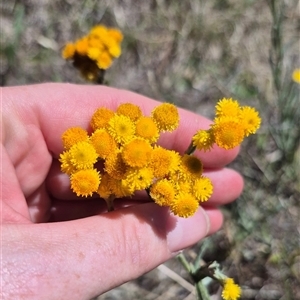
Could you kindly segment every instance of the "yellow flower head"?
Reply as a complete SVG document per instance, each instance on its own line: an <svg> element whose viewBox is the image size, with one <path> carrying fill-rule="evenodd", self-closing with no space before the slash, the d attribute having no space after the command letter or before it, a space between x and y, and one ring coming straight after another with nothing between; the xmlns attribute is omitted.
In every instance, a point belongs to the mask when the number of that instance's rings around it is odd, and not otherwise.
<svg viewBox="0 0 300 300"><path fill-rule="evenodd" d="M63 49L62 53L62 57L65 59L72 59L75 53L75 45L72 43L67 43Z"/></svg>
<svg viewBox="0 0 300 300"><path fill-rule="evenodd" d="M112 190L110 186L110 181L111 177L106 173L104 173L101 177L101 181L98 188L97 192L101 198L108 199L110 195L111 197L112 191Z"/></svg>
<svg viewBox="0 0 300 300"><path fill-rule="evenodd" d="M113 154L108 156L105 161L104 164L105 171L113 178L116 179L123 179L127 171L128 167L123 160L120 152L116 153L118 154Z"/></svg>
<svg viewBox="0 0 300 300"><path fill-rule="evenodd" d="M158 128L156 124L153 120L152 118L143 116L139 118L136 123L136 135L143 138L148 140L151 143L156 143L159 137L159 133Z"/></svg>
<svg viewBox="0 0 300 300"><path fill-rule="evenodd" d="M122 157L124 162L131 167L137 167L139 168L147 166L149 162L151 156L152 148L149 142L143 139L139 138L135 138L128 143L123 146L122 153Z"/></svg>
<svg viewBox="0 0 300 300"><path fill-rule="evenodd" d="M88 132L80 127L72 127L68 129L62 134L62 137L63 145L65 149L69 149L75 144L79 142L86 141L86 143L89 139Z"/></svg>
<svg viewBox="0 0 300 300"><path fill-rule="evenodd" d="M71 147L69 151L70 151L71 161L74 166L78 169L92 169L97 160L98 156L98 155L94 147L88 142L80 142L76 144L75 144Z"/></svg>
<svg viewBox="0 0 300 300"><path fill-rule="evenodd" d="M240 114L239 116L241 121L240 121L245 131L245 136L249 136L250 134L254 134L258 129L259 128L261 123L261 119L259 116L258 112L253 108L248 106L245 106L241 108Z"/></svg>
<svg viewBox="0 0 300 300"><path fill-rule="evenodd" d="M233 279L231 278L226 278L223 283L224 287L222 293L222 298L225 300L236 300L240 298L241 294L241 287L240 289L239 285L235 284Z"/></svg>
<svg viewBox="0 0 300 300"><path fill-rule="evenodd" d="M149 167L153 170L154 176L158 178L161 178L165 176L170 173L174 172L177 170L180 163L180 157L178 153L174 151L168 150L164 148L158 146L153 149L151 154L151 158Z"/></svg>
<svg viewBox="0 0 300 300"><path fill-rule="evenodd" d="M200 178L201 174L202 176L203 169L203 165L201 161L196 157L192 155L190 155L185 154L182 158L182 168L183 176L189 178L193 179Z"/></svg>
<svg viewBox="0 0 300 300"><path fill-rule="evenodd" d="M104 70L108 69L111 65L113 61L111 57L108 52L104 51L103 50L97 58L96 62L99 69L104 69Z"/></svg>
<svg viewBox="0 0 300 300"><path fill-rule="evenodd" d="M175 196L175 190L174 186L172 182L166 179L161 179L157 181L150 187L150 195L152 199L153 199L155 203L161 206L170 206L171 202L174 200Z"/></svg>
<svg viewBox="0 0 300 300"><path fill-rule="evenodd" d="M96 110L92 116L91 121L90 123L93 130L94 130L107 127L110 119L114 116L115 113L111 110L104 107L101 107Z"/></svg>
<svg viewBox="0 0 300 300"><path fill-rule="evenodd" d="M193 195L192 195L188 193L180 193L172 203L171 202L170 208L174 215L185 218L189 217L195 214L199 206L198 202Z"/></svg>
<svg viewBox="0 0 300 300"><path fill-rule="evenodd" d="M62 172L67 174L70 175L76 171L77 171L76 167L72 164L71 159L72 158L69 151L64 151L60 156L59 160L61 164L61 170Z"/></svg>
<svg viewBox="0 0 300 300"><path fill-rule="evenodd" d="M80 39L75 42L75 47L76 51L79 55L84 56L87 54L88 48L88 38L86 37L84 37Z"/></svg>
<svg viewBox="0 0 300 300"><path fill-rule="evenodd" d="M162 104L156 107L152 112L152 117L154 121L157 125L160 131L172 131L174 130L178 127L179 123L179 116L177 108L175 105L168 103L162 103Z"/></svg>
<svg viewBox="0 0 300 300"><path fill-rule="evenodd" d="M199 150L204 150L204 152L211 149L214 143L214 138L211 130L199 130L193 137L192 139L193 145L194 146Z"/></svg>
<svg viewBox="0 0 300 300"><path fill-rule="evenodd" d="M121 54L121 48L119 44L115 43L114 43L110 45L108 49L109 54L113 57L116 58L118 58Z"/></svg>
<svg viewBox="0 0 300 300"><path fill-rule="evenodd" d="M219 147L229 150L227 149L232 149L237 146L240 145L244 138L244 128L238 119L229 117L224 117L220 118L215 121L216 123L212 126L212 130L214 137L215 142Z"/></svg>
<svg viewBox="0 0 300 300"><path fill-rule="evenodd" d="M90 142L91 142L100 158L104 159L109 155L116 154L117 150L117 145L115 141L105 129L97 129L92 135L90 138Z"/></svg>
<svg viewBox="0 0 300 300"><path fill-rule="evenodd" d="M101 50L99 48L95 47L89 47L87 51L87 55L90 59L95 60L97 60L101 53Z"/></svg>
<svg viewBox="0 0 300 300"><path fill-rule="evenodd" d="M92 196L93 192L97 192L100 182L101 178L99 172L95 169L87 169L83 170L79 170L79 171L72 174L70 179L71 183L71 189L75 192L77 196L85 196L83 197Z"/></svg>
<svg viewBox="0 0 300 300"><path fill-rule="evenodd" d="M292 74L292 80L297 83L300 84L300 68L298 68L294 70Z"/></svg>
<svg viewBox="0 0 300 300"><path fill-rule="evenodd" d="M219 100L216 106L216 117L237 117L239 114L240 110L240 106L237 100L233 100L232 98L226 99L228 98L224 98L220 100Z"/></svg>
<svg viewBox="0 0 300 300"><path fill-rule="evenodd" d="M101 37L105 35L106 36L108 32L107 28L103 25L97 25L93 27L92 27L90 31L89 36L94 37L100 39L101 39Z"/></svg>
<svg viewBox="0 0 300 300"><path fill-rule="evenodd" d="M181 176L180 175L177 179L172 176L171 175L172 180L176 183L176 188L179 193L192 193L192 187L193 181L181 178L183 177Z"/></svg>
<svg viewBox="0 0 300 300"><path fill-rule="evenodd" d="M142 116L142 112L139 106L136 105L131 103L123 103L119 105L116 112L117 114L122 115L129 117L132 121L136 121L137 120Z"/></svg>
<svg viewBox="0 0 300 300"><path fill-rule="evenodd" d="M198 201L203 202L208 200L212 194L213 192L213 186L211 180L208 178L203 176L200 178L195 180L193 184L193 194L196 198Z"/></svg>
<svg viewBox="0 0 300 300"><path fill-rule="evenodd" d="M121 115L114 115L110 120L109 122L108 131L111 135L118 143L123 144L130 141L134 137L135 131L135 124L131 121L129 117Z"/></svg>
<svg viewBox="0 0 300 300"><path fill-rule="evenodd" d="M127 172L125 177L126 178L122 180L122 185L127 189L133 192L139 190L143 190L149 187L151 184L153 180L153 173L151 169L146 167L144 168L137 169L133 168L130 168Z"/></svg>
<svg viewBox="0 0 300 300"><path fill-rule="evenodd" d="M116 43L121 43L123 39L123 36L121 32L117 29L113 28L109 28L108 31L108 33L111 37Z"/></svg>

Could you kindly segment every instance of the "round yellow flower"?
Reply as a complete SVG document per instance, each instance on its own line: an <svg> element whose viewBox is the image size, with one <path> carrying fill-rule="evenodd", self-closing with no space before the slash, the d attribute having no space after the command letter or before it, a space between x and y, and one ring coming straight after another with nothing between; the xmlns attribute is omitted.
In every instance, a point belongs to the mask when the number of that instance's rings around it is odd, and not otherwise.
<svg viewBox="0 0 300 300"><path fill-rule="evenodd" d="M72 158L69 151L64 151L60 156L59 160L61 164L61 170L62 172L67 174L70 175L76 171L77 171L76 167L72 164L71 159Z"/></svg>
<svg viewBox="0 0 300 300"><path fill-rule="evenodd" d="M245 131L245 136L249 136L250 134L254 134L258 129L260 127L261 119L259 116L258 112L253 108L248 106L245 106L241 108L240 116L239 114L241 124L243 127Z"/></svg>
<svg viewBox="0 0 300 300"><path fill-rule="evenodd" d="M105 129L97 129L92 135L90 138L90 142L91 142L100 158L104 159L109 155L111 155L117 151L117 145L115 141Z"/></svg>
<svg viewBox="0 0 300 300"><path fill-rule="evenodd" d="M225 300L236 300L240 298L241 294L241 287L240 289L239 285L235 284L233 279L231 278L226 278L224 281L224 287L222 293L222 298Z"/></svg>
<svg viewBox="0 0 300 300"><path fill-rule="evenodd" d="M94 37L101 39L101 36L106 35L107 35L108 31L107 27L103 25L97 25L93 27L92 27L89 33L89 36Z"/></svg>
<svg viewBox="0 0 300 300"><path fill-rule="evenodd" d="M215 142L218 146L227 150L232 149L237 146L240 145L244 138L245 133L244 128L237 118L232 118L228 117L219 118L216 122L212 127L212 130L214 137Z"/></svg>
<svg viewBox="0 0 300 300"><path fill-rule="evenodd" d="M131 121L129 117L121 115L115 115L109 120L109 125L107 129L108 131L117 142L123 144L130 141L134 137L135 131L135 124Z"/></svg>
<svg viewBox="0 0 300 300"><path fill-rule="evenodd" d="M201 174L202 176L203 169L203 165L201 161L201 160L194 156L185 154L182 158L182 168L183 176L189 178L193 179L200 178Z"/></svg>
<svg viewBox="0 0 300 300"><path fill-rule="evenodd" d="M136 135L145 139L149 140L150 143L156 143L159 137L159 132L158 128L156 124L153 120L152 118L143 116L139 118L136 123Z"/></svg>
<svg viewBox="0 0 300 300"><path fill-rule="evenodd" d="M143 190L149 187L151 184L153 180L153 173L151 169L146 167L144 168L137 169L133 168L130 168L126 174L126 178L122 180L122 186L133 192L139 190Z"/></svg>
<svg viewBox="0 0 300 300"><path fill-rule="evenodd" d="M143 139L139 138L135 138L128 143L123 146L122 153L122 157L125 163L132 167L139 167L139 168L147 166L149 162L151 156L152 148L149 142Z"/></svg>
<svg viewBox="0 0 300 300"><path fill-rule="evenodd" d="M171 202L170 208L174 215L185 218L189 217L195 214L199 206L198 202L193 195L192 195L188 193L180 193L172 203Z"/></svg>
<svg viewBox="0 0 300 300"><path fill-rule="evenodd" d="M300 84L300 68L298 68L294 70L292 74L292 80L297 83Z"/></svg>
<svg viewBox="0 0 300 300"><path fill-rule="evenodd" d="M70 152L71 160L72 164L78 169L92 169L97 160L98 156L98 155L94 147L88 142L79 142L71 147L69 151Z"/></svg>
<svg viewBox="0 0 300 300"><path fill-rule="evenodd" d="M91 121L90 123L93 130L94 130L107 127L110 119L114 116L115 113L111 110L104 107L101 107L96 110L92 116Z"/></svg>
<svg viewBox="0 0 300 300"><path fill-rule="evenodd" d="M89 47L87 51L87 56L91 59L96 61L100 55L101 53L101 49L100 49L96 47Z"/></svg>
<svg viewBox="0 0 300 300"><path fill-rule="evenodd" d="M166 179L162 179L157 181L150 187L150 195L152 199L153 199L155 203L161 206L170 206L171 202L174 200L175 196L175 191L174 186L171 181L170 181Z"/></svg>
<svg viewBox="0 0 300 300"><path fill-rule="evenodd" d="M121 32L117 29L113 28L109 28L108 31L109 36L113 39L115 40L115 42L119 43L123 40L123 36Z"/></svg>
<svg viewBox="0 0 300 300"><path fill-rule="evenodd" d="M75 47L76 51L79 55L84 56L87 54L88 48L88 39L86 36L80 39L75 42Z"/></svg>
<svg viewBox="0 0 300 300"><path fill-rule="evenodd" d="M193 181L184 179L180 175L178 179L174 179L172 175L171 177L172 179L176 184L176 188L179 194L180 193L191 193L192 191L192 187Z"/></svg>
<svg viewBox="0 0 300 300"><path fill-rule="evenodd" d="M216 116L219 117L237 117L239 114L240 110L240 106L237 100L233 100L232 98L224 98L220 100L219 100L216 106Z"/></svg>
<svg viewBox="0 0 300 300"><path fill-rule="evenodd" d="M86 143L89 139L88 132L80 127L73 127L68 129L62 134L62 139L63 145L65 149L68 149L75 144L79 142L86 141Z"/></svg>
<svg viewBox="0 0 300 300"><path fill-rule="evenodd" d="M180 157L178 153L174 151L165 149L161 147L158 146L153 149L151 154L151 158L149 166L153 171L155 177L160 178L164 177L168 174L176 171L180 163Z"/></svg>
<svg viewBox="0 0 300 300"><path fill-rule="evenodd" d="M197 179L193 182L193 193L198 201L203 202L208 200L212 194L213 192L213 186L211 181L209 178L202 176L201 178Z"/></svg>
<svg viewBox="0 0 300 300"><path fill-rule="evenodd" d="M75 53L75 45L72 43L67 43L63 49L62 53L62 57L65 59L72 59Z"/></svg>
<svg viewBox="0 0 300 300"><path fill-rule="evenodd" d="M121 153L119 152L120 153L110 155L107 157L104 163L104 168L107 173L112 177L115 179L122 179L125 177L125 173L127 172L128 167L123 160L122 157Z"/></svg>
<svg viewBox="0 0 300 300"><path fill-rule="evenodd" d="M108 51L111 56L115 58L118 58L121 54L122 51L121 50L120 44L119 46L117 43L113 43L115 44L109 46Z"/></svg>
<svg viewBox="0 0 300 300"><path fill-rule="evenodd" d="M71 189L75 192L77 196L85 196L83 197L92 196L93 192L97 192L100 182L101 178L99 173L97 170L93 169L87 169L83 170L80 170L72 174L70 178L71 185Z"/></svg>
<svg viewBox="0 0 300 300"><path fill-rule="evenodd" d="M206 151L211 149L214 143L214 138L211 130L199 130L193 137L192 139L193 145L194 146L199 150L203 150Z"/></svg>
<svg viewBox="0 0 300 300"><path fill-rule="evenodd" d="M116 112L117 114L122 115L129 117L132 121L136 121L137 120L142 116L142 112L139 106L136 105L131 103L123 103L119 105Z"/></svg>
<svg viewBox="0 0 300 300"><path fill-rule="evenodd" d="M176 129L178 127L179 123L179 116L177 108L175 105L168 103L163 103L155 108L152 112L152 117L154 121L157 125L160 131L172 131Z"/></svg>
<svg viewBox="0 0 300 300"><path fill-rule="evenodd" d="M103 50L97 58L97 62L96 62L99 69L104 69L104 70L108 69L111 65L113 61L111 57L108 52L104 51Z"/></svg>

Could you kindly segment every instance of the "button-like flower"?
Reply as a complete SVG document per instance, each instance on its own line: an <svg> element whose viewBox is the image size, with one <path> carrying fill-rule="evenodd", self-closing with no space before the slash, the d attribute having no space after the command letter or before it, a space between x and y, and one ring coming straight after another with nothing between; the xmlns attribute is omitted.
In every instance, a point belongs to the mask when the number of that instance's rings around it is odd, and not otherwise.
<svg viewBox="0 0 300 300"><path fill-rule="evenodd" d="M88 142L79 142L72 146L69 150L72 164L78 169L89 169L93 168L93 167L96 162L98 158L98 155L93 145Z"/></svg>
<svg viewBox="0 0 300 300"><path fill-rule="evenodd" d="M179 116L177 108L175 105L168 103L163 103L155 108L152 112L152 117L154 121L157 125L160 131L172 131L176 129L178 127L179 123Z"/></svg>
<svg viewBox="0 0 300 300"><path fill-rule="evenodd" d="M174 215L185 218L189 217L195 214L199 206L198 202L195 197L191 194L187 193L180 193L172 203L171 202L170 208Z"/></svg>
<svg viewBox="0 0 300 300"><path fill-rule="evenodd" d="M101 177L100 176L99 172L95 169L87 169L83 170L80 170L72 174L70 178L71 184L71 189L75 192L77 196L81 196L85 197L92 196L93 192L97 192L100 182Z"/></svg>
<svg viewBox="0 0 300 300"><path fill-rule="evenodd" d="M226 278L223 283L224 285L224 287L222 293L222 298L225 300L236 300L240 298L241 294L241 287L240 289L239 285L235 284L233 279L231 278Z"/></svg>

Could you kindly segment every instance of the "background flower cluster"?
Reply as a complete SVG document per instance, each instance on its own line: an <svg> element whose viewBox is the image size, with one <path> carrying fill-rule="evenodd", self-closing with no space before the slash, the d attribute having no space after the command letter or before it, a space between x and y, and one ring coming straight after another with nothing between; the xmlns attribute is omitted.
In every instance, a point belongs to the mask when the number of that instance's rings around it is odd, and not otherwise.
<svg viewBox="0 0 300 300"><path fill-rule="evenodd" d="M80 70L81 75L86 79L92 81L96 81L98 76L99 70L105 70L110 67L114 59L119 57L121 53L121 47L120 45L123 39L123 35L118 29L112 28L108 28L103 25L97 25L92 28L89 33L73 43L71 42L67 43L63 49L62 54L63 58L73 61L73 65Z"/></svg>

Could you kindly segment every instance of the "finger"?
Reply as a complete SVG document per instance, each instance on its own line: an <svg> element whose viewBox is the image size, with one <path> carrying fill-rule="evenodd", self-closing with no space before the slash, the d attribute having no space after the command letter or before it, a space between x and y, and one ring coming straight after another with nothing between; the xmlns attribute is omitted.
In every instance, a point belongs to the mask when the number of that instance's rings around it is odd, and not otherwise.
<svg viewBox="0 0 300 300"><path fill-rule="evenodd" d="M23 246L7 248L7 243L3 251L6 262L9 257L13 257L13 262L16 267L13 271L21 273L15 276L14 287L20 285L24 282L29 282L22 290L28 288L31 293L31 299L41 299L48 291L52 291L51 298L56 299L90 299L110 289L149 271L175 255L178 251L194 244L207 235L211 227L210 222L214 223L209 214L205 213L203 209L199 209L193 217L186 219L177 218L169 214L168 209L163 209L151 203L128 208L98 216L72 221L60 223L37 224L33 226L19 226L14 236L15 239L27 237L29 251L24 254ZM11 231L6 237L8 241L12 239ZM76 283L76 293L74 293L74 283ZM5 277L3 282L10 281ZM18 245L18 241L14 241L14 245ZM23 266L17 269L18 265Z"/></svg>
<svg viewBox="0 0 300 300"><path fill-rule="evenodd" d="M226 204L231 202L238 198L243 191L244 183L242 176L237 172L228 168L224 168L220 170L206 171L205 170L204 175L210 178L212 182L213 186L213 193L207 202L205 202L201 205L217 206Z"/></svg>
<svg viewBox="0 0 300 300"><path fill-rule="evenodd" d="M214 220L210 222L210 228L208 234L206 235L211 235L216 232L222 227L223 221L223 216L220 210L216 208L210 207L205 207L204 209L210 220Z"/></svg>
<svg viewBox="0 0 300 300"><path fill-rule="evenodd" d="M83 86L67 84L43 84L39 85L11 88L5 91L9 97L19 99L20 93L28 105L22 106L19 113L23 119L30 118L38 121L49 149L57 158L62 149L61 134L67 129L73 126L80 126L87 129L89 128L89 121L94 111L99 107L104 106L113 110L117 108L120 103L129 102L139 105L145 115L150 115L151 111L161 103L149 98L128 91L120 90L103 86ZM210 121L203 117L182 109L180 109L180 127L173 133L164 135L160 140L166 148L177 150L182 153L188 146L192 137L198 129L205 129L209 128ZM234 159L238 152L238 148L228 151L214 147L210 152L198 154L207 168L218 168L224 166Z"/></svg>

